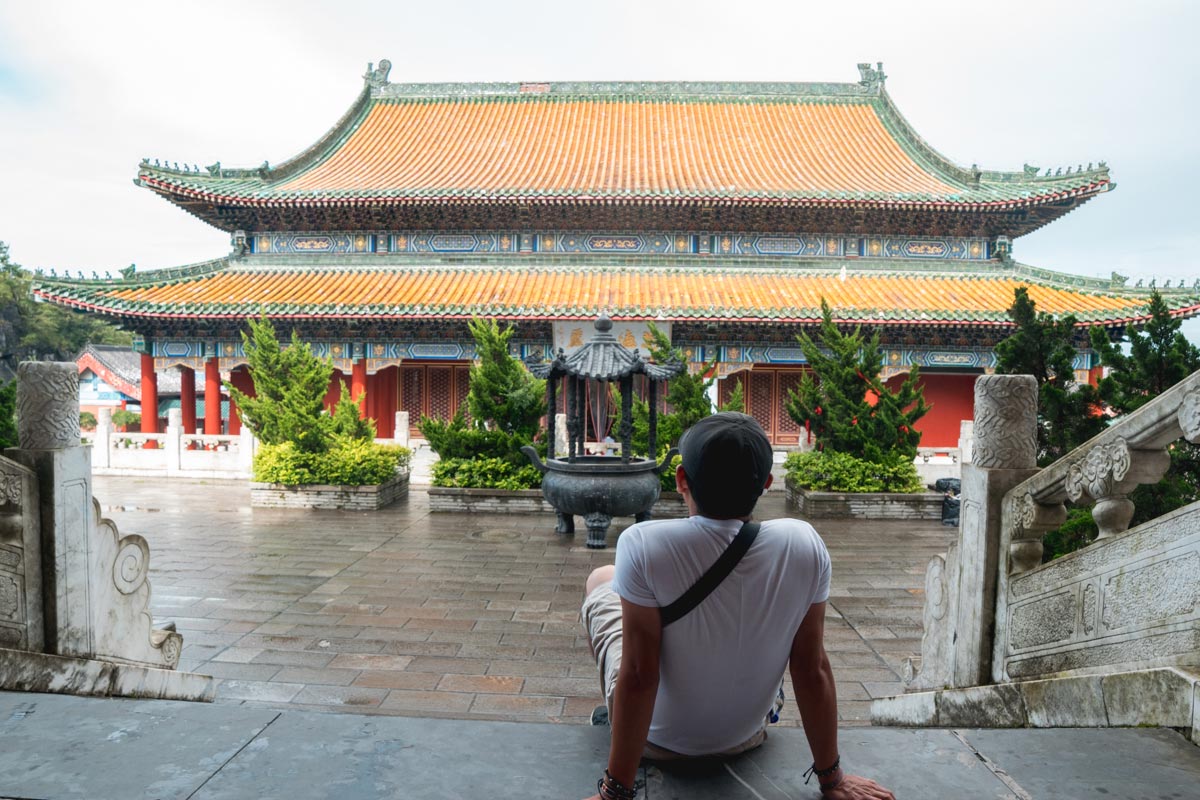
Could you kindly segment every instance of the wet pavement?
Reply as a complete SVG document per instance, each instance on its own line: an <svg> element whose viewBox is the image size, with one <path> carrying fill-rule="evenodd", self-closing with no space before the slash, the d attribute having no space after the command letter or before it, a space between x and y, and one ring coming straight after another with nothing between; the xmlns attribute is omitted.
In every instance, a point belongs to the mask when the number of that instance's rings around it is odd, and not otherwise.
<svg viewBox="0 0 1200 800"><path fill-rule="evenodd" d="M183 668L217 677L217 703L362 713L544 722L584 722L601 697L599 683L578 618L584 578L595 567L612 562L616 535L633 520L615 521L606 551L586 550L583 535L557 536L552 515L482 515L430 514L424 489L414 486L408 499L377 513L250 509L247 483L96 477L94 490L104 512L123 532L143 534L150 543L153 612L157 621L173 620L184 637ZM953 530L931 523L835 521L817 524L832 554L834 573L826 640L838 685L840 710L845 724L866 724L870 698L898 693L904 659L919 652L925 563L948 546ZM758 517L787 515L782 492L771 491L760 504ZM796 709L789 704L782 723L795 725Z"/></svg>

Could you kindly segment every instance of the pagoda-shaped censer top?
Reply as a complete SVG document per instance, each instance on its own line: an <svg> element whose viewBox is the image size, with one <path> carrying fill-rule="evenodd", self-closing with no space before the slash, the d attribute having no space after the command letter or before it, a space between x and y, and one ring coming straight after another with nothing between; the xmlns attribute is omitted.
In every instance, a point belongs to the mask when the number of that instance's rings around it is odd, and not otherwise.
<svg viewBox="0 0 1200 800"><path fill-rule="evenodd" d="M552 432L556 389L559 379L566 377L568 445L567 460L573 463L578 456L584 455L586 381L618 382L621 400L621 422L620 426L621 460L628 464L632 456L632 399L633 375L638 374L646 375L649 407L649 459L656 458L657 398L658 383L682 373L687 366L681 361L673 359L663 364L652 364L643 359L636 348L631 349L621 344L612 332L613 322L606 314L601 314L594 323L595 333L591 340L568 355L560 348L554 359L547 362L527 362L527 366L534 375L547 380L548 430Z"/></svg>

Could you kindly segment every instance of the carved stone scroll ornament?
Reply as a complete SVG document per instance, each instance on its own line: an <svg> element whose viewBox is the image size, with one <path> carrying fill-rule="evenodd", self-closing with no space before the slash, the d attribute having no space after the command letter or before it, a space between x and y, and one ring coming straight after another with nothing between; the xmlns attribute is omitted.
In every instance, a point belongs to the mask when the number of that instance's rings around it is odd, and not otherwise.
<svg viewBox="0 0 1200 800"><path fill-rule="evenodd" d="M1064 504L1044 504L1037 501L1029 491L1010 500L1010 507L1005 515L1010 524L1009 573L1016 574L1032 569L1041 563L1043 548L1042 538L1046 532L1056 529L1065 522L1067 513Z"/></svg>
<svg viewBox="0 0 1200 800"><path fill-rule="evenodd" d="M1200 389L1194 389L1186 394L1182 400L1178 414L1178 423L1183 432L1184 438L1193 443L1200 444Z"/></svg>
<svg viewBox="0 0 1200 800"><path fill-rule="evenodd" d="M1127 530L1135 508L1127 494L1139 485L1157 482L1170 466L1170 455L1164 450L1132 450L1125 439L1119 438L1114 441L1093 447L1082 460L1074 462L1068 467L1065 488L1071 500L1077 502L1086 498L1094 500L1093 516L1099 529L1099 538L1106 538Z"/></svg>
<svg viewBox="0 0 1200 800"><path fill-rule="evenodd" d="M997 469L1033 469L1036 465L1037 382L1031 375L983 375L976 379L974 393L974 426L973 459L976 466Z"/></svg>
<svg viewBox="0 0 1200 800"><path fill-rule="evenodd" d="M16 404L19 446L25 450L56 450L80 446L78 367L73 362L21 362L18 367L18 378Z"/></svg>

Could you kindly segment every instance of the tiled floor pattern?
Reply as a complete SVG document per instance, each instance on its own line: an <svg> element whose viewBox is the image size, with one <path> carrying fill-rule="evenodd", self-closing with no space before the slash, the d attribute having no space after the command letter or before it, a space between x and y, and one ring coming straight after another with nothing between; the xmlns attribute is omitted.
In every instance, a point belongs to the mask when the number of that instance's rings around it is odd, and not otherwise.
<svg viewBox="0 0 1200 800"><path fill-rule="evenodd" d="M159 620L174 620L186 640L181 667L219 677L218 702L366 713L582 723L599 700L599 681L578 621L581 588L588 571L613 559L613 550L588 551L581 534L569 539L555 535L552 516L430 515L425 492L415 487L407 500L377 513L250 510L247 484L104 477L95 480L95 492L105 512L126 533L140 533L150 541L154 615ZM870 699L899 691L904 659L919 652L925 563L949 544L953 530L936 524L837 521L818 524L833 557L834 574L826 641L838 684L840 713L847 724L866 724ZM782 492L770 492L759 506L760 518L786 515ZM795 705L789 706L782 723L797 723Z"/></svg>

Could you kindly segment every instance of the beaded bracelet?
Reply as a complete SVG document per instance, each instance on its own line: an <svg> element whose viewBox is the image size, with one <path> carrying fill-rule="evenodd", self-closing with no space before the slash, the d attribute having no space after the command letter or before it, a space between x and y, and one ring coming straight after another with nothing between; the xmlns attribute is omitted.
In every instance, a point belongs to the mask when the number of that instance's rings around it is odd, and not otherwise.
<svg viewBox="0 0 1200 800"><path fill-rule="evenodd" d="M597 792L602 800L636 800L637 794L637 785L628 788L612 776L608 769L604 770L604 776L597 783Z"/></svg>
<svg viewBox="0 0 1200 800"><path fill-rule="evenodd" d="M813 775L817 777L820 788L822 792L835 788L840 785L844 777L841 777L836 781L829 783L824 783L821 779L835 774L840 768L840 754L831 766L823 769L817 769L815 761L803 775L806 786Z"/></svg>

